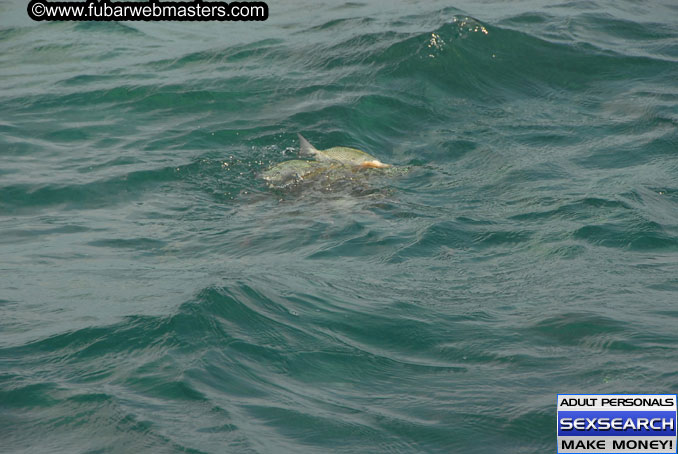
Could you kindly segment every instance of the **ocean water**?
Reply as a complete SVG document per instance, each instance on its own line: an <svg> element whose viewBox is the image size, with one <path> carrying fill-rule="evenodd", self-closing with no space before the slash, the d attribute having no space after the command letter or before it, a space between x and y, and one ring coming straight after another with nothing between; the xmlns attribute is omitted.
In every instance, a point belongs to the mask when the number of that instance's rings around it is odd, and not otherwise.
<svg viewBox="0 0 678 454"><path fill-rule="evenodd" d="M673 0L515 1L269 1L269 21L244 23L114 22L35 23L27 17L25 1L0 2L0 451L15 453L539 453L555 451L556 393L676 393L678 386L678 8ZM296 156L298 131L319 148L343 145L360 148L408 172L284 189L269 189L257 175L270 166Z"/></svg>

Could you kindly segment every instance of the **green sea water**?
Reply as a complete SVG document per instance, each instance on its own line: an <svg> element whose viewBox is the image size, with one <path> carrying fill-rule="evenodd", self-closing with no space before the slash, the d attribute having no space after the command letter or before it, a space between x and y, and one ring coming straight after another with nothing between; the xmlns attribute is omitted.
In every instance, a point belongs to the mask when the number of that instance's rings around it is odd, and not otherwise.
<svg viewBox="0 0 678 454"><path fill-rule="evenodd" d="M534 453L555 452L556 393L677 393L678 385L678 9L674 1L426 1L269 1L269 20L243 23L129 22L32 22L23 1L0 1L0 451L15 453ZM299 131L318 148L357 147L408 172L362 176L356 180L271 189L258 175L270 166L297 157Z"/></svg>

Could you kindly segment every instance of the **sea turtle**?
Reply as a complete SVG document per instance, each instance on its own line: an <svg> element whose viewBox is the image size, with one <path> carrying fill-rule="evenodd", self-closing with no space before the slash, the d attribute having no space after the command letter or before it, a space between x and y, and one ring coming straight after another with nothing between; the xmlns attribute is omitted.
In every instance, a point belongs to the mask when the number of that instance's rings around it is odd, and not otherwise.
<svg viewBox="0 0 678 454"><path fill-rule="evenodd" d="M312 145L300 134L298 134L300 142L301 155L312 156L318 161L323 162L335 162L340 164L365 168L387 168L391 166L380 161L367 153L357 149L346 147L334 147L324 150L318 150Z"/></svg>

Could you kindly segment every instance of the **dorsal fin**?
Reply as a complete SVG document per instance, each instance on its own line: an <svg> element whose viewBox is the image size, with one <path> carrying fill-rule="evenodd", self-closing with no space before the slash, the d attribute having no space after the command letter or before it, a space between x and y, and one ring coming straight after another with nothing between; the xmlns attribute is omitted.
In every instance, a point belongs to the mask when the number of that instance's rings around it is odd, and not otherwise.
<svg viewBox="0 0 678 454"><path fill-rule="evenodd" d="M300 142L300 156L313 156L317 158L320 154L318 150L305 139L302 135L298 133L298 137Z"/></svg>

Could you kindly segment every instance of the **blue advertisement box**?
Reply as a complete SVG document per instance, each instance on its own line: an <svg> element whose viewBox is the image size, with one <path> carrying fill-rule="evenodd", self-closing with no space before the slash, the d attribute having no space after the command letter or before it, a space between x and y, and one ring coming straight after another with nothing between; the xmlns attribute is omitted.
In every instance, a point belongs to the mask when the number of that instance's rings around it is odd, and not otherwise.
<svg viewBox="0 0 678 454"><path fill-rule="evenodd" d="M559 454L580 453L611 454L623 453L628 454L666 454L678 452L677 434L678 412L677 402L678 398L675 394L655 394L649 395L631 394L557 394L557 441Z"/></svg>

